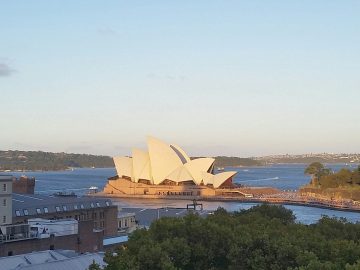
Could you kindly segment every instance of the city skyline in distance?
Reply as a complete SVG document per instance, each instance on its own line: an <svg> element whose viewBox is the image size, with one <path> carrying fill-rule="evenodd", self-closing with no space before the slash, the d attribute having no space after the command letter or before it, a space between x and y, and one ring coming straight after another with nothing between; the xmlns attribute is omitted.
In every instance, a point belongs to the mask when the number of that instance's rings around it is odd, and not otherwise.
<svg viewBox="0 0 360 270"><path fill-rule="evenodd" d="M360 20L357 15L360 5L357 1L338 3L325 1L294 3L284 1L265 3L258 1L217 3L204 1L177 3L110 2L106 4L93 1L75 3L71 1L24 3L13 1L1 4L0 15L2 41L0 45L0 93L2 98L1 115L0 149L34 150L112 155L131 153L130 146L145 147L142 143L144 136L153 135L167 141L178 142L191 156L254 156L332 152L337 153L360 153L359 99L360 39Z"/></svg>

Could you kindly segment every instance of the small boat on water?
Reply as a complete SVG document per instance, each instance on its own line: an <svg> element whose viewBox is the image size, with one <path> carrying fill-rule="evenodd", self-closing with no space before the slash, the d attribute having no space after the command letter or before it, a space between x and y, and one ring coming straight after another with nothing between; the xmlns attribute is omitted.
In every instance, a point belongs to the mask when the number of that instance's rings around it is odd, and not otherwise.
<svg viewBox="0 0 360 270"><path fill-rule="evenodd" d="M61 192L57 192L53 193L54 196L61 197L77 197L77 195L73 192L59 191Z"/></svg>
<svg viewBox="0 0 360 270"><path fill-rule="evenodd" d="M223 167L217 167L217 171L224 171L225 168Z"/></svg>
<svg viewBox="0 0 360 270"><path fill-rule="evenodd" d="M98 192L98 187L94 186L92 186L88 189L88 193L86 194L94 194Z"/></svg>

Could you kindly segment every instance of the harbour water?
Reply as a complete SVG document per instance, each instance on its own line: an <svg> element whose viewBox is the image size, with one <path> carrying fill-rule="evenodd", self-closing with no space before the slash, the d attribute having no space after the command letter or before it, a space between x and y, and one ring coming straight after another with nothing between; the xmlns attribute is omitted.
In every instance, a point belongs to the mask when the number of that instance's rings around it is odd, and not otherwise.
<svg viewBox="0 0 360 270"><path fill-rule="evenodd" d="M11 174L18 177L24 174L28 176L36 178L36 187L35 192L41 194L51 194L61 191L72 191L80 195L85 194L90 186L96 186L101 190L106 183L108 177L114 176L116 173L114 168L101 168L97 169L77 169L64 171L46 172L15 172ZM234 170L239 171L233 182L251 186L268 186L275 187L281 190L296 190L301 186L309 182L310 178L304 174L305 164L281 164L272 166L256 167L226 168L226 170ZM307 224L316 222L323 215L339 217L343 217L352 222L360 222L360 213L342 211L302 206L286 205L286 207L292 210L296 216L298 221ZM184 207L187 202L182 200L156 200L122 199L115 199L113 201L121 207L137 207L148 208L171 207ZM235 211L243 209L247 209L254 205L253 203L225 202L204 202L204 209L213 210L222 207L230 211ZM344 164L334 164L327 166L336 171L346 166Z"/></svg>

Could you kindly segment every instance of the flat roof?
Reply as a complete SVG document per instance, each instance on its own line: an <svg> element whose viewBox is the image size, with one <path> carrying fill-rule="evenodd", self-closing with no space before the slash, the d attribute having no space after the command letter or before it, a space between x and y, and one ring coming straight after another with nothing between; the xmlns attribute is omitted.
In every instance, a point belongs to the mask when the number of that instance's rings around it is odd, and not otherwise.
<svg viewBox="0 0 360 270"><path fill-rule="evenodd" d="M13 177L10 175L0 175L0 181L12 181Z"/></svg>
<svg viewBox="0 0 360 270"><path fill-rule="evenodd" d="M106 246L116 244L124 243L128 242L128 237L126 234L125 236L121 236L109 238L104 238L103 241L103 246Z"/></svg>
<svg viewBox="0 0 360 270"><path fill-rule="evenodd" d="M121 209L127 212L131 212L135 213L135 217L137 221L140 226L145 226L147 227L151 225L151 223L159 218L164 217L183 217L189 213L195 213L202 217L204 217L213 213L213 211L207 210L195 210L183 208L173 208L169 207L159 208L129 208L125 207Z"/></svg>
<svg viewBox="0 0 360 270"><path fill-rule="evenodd" d="M110 199L95 197L84 196L80 197L65 197L50 195L26 194L22 194L12 193L12 207L13 217L30 216L36 216L40 214L58 213L62 213L72 211L84 210L89 209L104 208L113 206L112 202ZM47 212L43 209L47 207Z"/></svg>
<svg viewBox="0 0 360 270"><path fill-rule="evenodd" d="M130 212L125 212L119 211L117 217L119 218L134 217L135 217L135 213L134 212L128 213Z"/></svg>
<svg viewBox="0 0 360 270"><path fill-rule="evenodd" d="M103 254L97 253L78 254L73 251L69 250L49 250L45 251L35 252L25 254L5 257L0 258L1 270L18 270L22 269L31 270L69 270L67 269L76 270L83 270L88 269L89 265L94 261L102 267L106 265L103 260Z"/></svg>

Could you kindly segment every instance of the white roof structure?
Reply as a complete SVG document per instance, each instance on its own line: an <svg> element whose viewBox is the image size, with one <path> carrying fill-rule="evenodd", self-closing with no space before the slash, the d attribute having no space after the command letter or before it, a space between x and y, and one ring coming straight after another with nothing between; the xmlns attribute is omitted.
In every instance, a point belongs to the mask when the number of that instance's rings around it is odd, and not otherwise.
<svg viewBox="0 0 360 270"><path fill-rule="evenodd" d="M45 270L84 270L88 269L89 265L94 261L102 267L106 266L103 260L103 254L93 253L95 254L85 254L79 255L72 251L50 250L42 251L7 257L0 258L1 270Z"/></svg>
<svg viewBox="0 0 360 270"><path fill-rule="evenodd" d="M130 179L134 182L138 182L144 180L156 185L161 184L166 180L172 181L178 184L191 181L198 185L210 185L216 188L220 187L225 181L233 177L238 172L234 171L228 171L214 175L213 173L215 159L211 158L200 158L191 160L184 150L174 144L168 144L160 140L153 137L148 137L147 141L148 151L146 151L134 148L132 151L132 157L113 157L118 177Z"/></svg>

